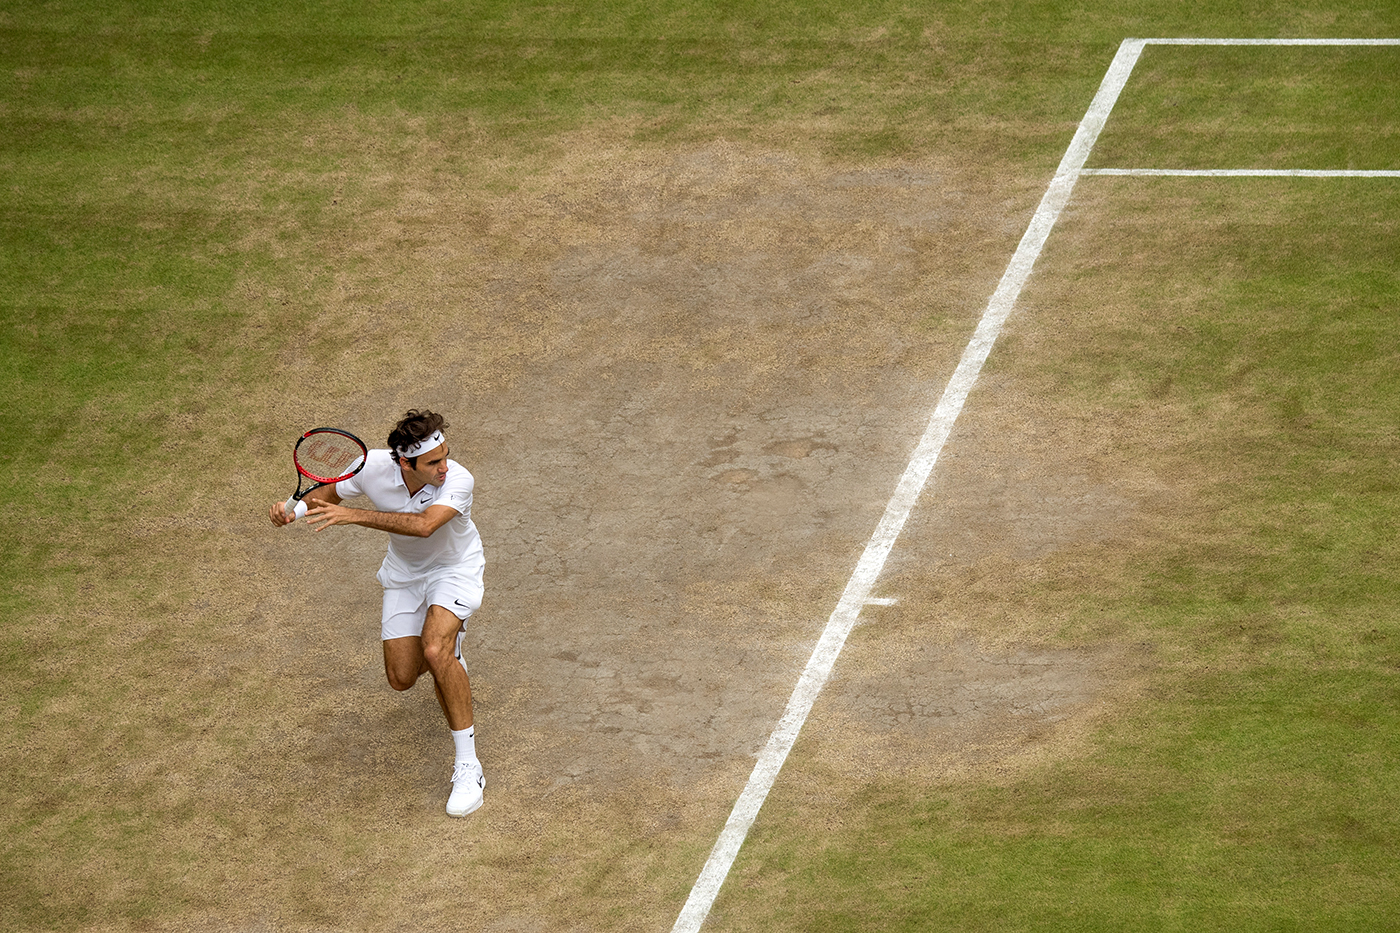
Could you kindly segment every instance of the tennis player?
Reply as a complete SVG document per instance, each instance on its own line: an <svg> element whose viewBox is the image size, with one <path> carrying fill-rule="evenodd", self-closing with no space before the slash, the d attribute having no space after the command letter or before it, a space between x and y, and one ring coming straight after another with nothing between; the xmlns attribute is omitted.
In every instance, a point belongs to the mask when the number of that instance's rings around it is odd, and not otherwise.
<svg viewBox="0 0 1400 933"><path fill-rule="evenodd" d="M462 647L466 619L479 608L483 597L484 553L479 534L470 516L474 479L464 467L449 458L449 447L443 432L448 427L441 415L427 410L410 410L395 426L388 437L389 449L370 449L362 471L347 480L315 489L308 494L306 519L318 532L335 525L353 524L389 533L388 550L376 577L383 587L382 639L386 677L394 690L408 691L424 673L432 673L436 693L455 744L455 760L446 810L449 816L464 817L482 805L485 777L475 750L471 689ZM280 527L293 521L279 501L268 511L272 523ZM340 503L355 496L366 495L375 509L354 509Z"/></svg>

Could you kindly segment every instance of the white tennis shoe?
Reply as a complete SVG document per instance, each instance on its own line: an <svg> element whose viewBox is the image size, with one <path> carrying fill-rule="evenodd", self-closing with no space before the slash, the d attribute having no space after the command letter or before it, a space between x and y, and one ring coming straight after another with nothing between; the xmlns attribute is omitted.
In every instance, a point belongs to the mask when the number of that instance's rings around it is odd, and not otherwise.
<svg viewBox="0 0 1400 933"><path fill-rule="evenodd" d="M449 816L456 818L463 817L473 812L482 805L484 798L484 774L478 761L459 761L455 764L451 780L453 788L446 805L446 811Z"/></svg>

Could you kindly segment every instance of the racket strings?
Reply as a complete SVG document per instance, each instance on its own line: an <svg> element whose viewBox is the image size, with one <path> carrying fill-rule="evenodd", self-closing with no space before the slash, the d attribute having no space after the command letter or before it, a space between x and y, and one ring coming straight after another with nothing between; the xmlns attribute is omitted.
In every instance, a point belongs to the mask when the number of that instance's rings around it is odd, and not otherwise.
<svg viewBox="0 0 1400 933"><path fill-rule="evenodd" d="M310 435L299 444L295 452L295 464L302 473L319 482L327 482L343 478L351 474L365 454L365 450L351 439L341 434L327 432Z"/></svg>

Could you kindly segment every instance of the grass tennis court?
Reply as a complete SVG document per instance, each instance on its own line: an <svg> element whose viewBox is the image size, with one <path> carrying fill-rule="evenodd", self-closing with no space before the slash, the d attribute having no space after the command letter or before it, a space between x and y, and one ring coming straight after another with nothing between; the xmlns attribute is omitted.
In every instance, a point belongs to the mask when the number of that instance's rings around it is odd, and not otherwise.
<svg viewBox="0 0 1400 933"><path fill-rule="evenodd" d="M1070 929L1270 929L1291 923L1322 929L1381 929L1396 923L1394 880L1383 866L1398 827L1384 800L1394 789L1394 616L1376 596L1393 590L1394 545L1386 532L1393 482L1394 398L1386 388L1394 354L1384 269L1395 196L1357 187L1326 190L1273 180L1092 180L1077 192L1078 215L1059 232L993 379L999 391L964 426L969 434L1020 422L1076 452L1065 457L1090 476L1108 470L1164 486L1161 509L1135 515L1133 532L1016 564L1017 586L986 585L987 561L932 570L913 557L947 542L946 532L930 527L886 590L930 593L935 609L908 606L855 634L847 676L900 667L931 624L946 643L968 626L993 643L1130 646L1122 675L1152 671L1132 701L1110 710L1073 757L1019 768L1001 764L981 781L948 780L935 768L850 783L839 734L877 731L846 716L833 696L796 754L736 868L737 883L716 907L739 928L1044 928L1048 917ZM1202 253L1230 256L1230 267L1187 275L1184 267ZM1194 224L1187 251L1174 238Z"/></svg>
<svg viewBox="0 0 1400 933"><path fill-rule="evenodd" d="M1397 37L1400 8L987 5L413 5L204 8L66 3L0 12L0 164L10 194L0 211L4 504L14 520L3 567L4 776L0 925L17 930L669 929L1013 249L1124 36ZM878 587L894 603L866 609L706 922L712 929L1384 929L1397 927L1397 689L1397 180L1083 177L1056 227ZM488 800L467 822L442 819L441 735L428 690L392 697L376 665L377 537L276 535L260 512L291 491L290 441L313 423L345 424L373 441L405 406L446 410L478 482L477 520L488 548L487 604L469 635ZM1398 48L1148 48L1089 161L1091 167L1389 169L1396 165Z"/></svg>

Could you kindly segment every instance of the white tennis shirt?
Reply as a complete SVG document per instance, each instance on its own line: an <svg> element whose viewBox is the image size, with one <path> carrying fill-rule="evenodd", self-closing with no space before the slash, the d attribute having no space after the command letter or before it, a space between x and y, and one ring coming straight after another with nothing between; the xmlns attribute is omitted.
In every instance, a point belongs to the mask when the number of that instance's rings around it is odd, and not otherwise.
<svg viewBox="0 0 1400 933"><path fill-rule="evenodd" d="M445 479L441 487L429 484L410 497L398 464L387 449L369 450L365 465L357 475L336 484L336 492L343 500L365 494L380 511L417 514L434 505L447 505L459 513L426 538L389 533L388 551L378 577L385 587L410 586L431 571L455 567L480 581L484 573L484 551L479 535L470 515L474 482L473 474L450 458Z"/></svg>

